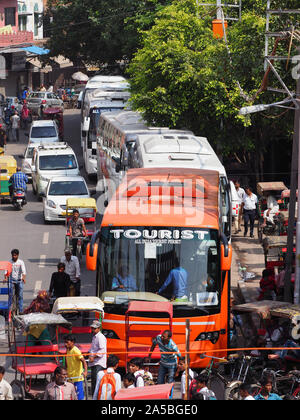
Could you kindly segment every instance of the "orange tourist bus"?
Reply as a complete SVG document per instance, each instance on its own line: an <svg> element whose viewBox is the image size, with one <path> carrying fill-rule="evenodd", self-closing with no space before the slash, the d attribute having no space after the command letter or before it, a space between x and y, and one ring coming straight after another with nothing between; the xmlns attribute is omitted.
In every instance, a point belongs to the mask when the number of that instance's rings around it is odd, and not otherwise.
<svg viewBox="0 0 300 420"><path fill-rule="evenodd" d="M96 232L90 245L87 250L87 269L97 271L97 294L104 302L103 332L108 340L108 352L120 355L120 366L125 366L126 338L125 315L130 301L171 302L173 307L172 322L173 339L178 346L182 355L185 355L186 341L185 333L186 319L190 319L190 366L195 368L206 366L209 358L202 358L201 354L210 350L227 349L229 337L229 315L231 247L221 229L222 224L220 207L219 180L219 172L193 169L144 168L129 170L126 176L106 208L99 231ZM140 357L147 356L151 345L151 331L155 328L159 333L169 328L169 320L166 315L153 314L133 314L130 320L137 332L130 340L140 352ZM225 357L226 352L211 352L210 356Z"/></svg>

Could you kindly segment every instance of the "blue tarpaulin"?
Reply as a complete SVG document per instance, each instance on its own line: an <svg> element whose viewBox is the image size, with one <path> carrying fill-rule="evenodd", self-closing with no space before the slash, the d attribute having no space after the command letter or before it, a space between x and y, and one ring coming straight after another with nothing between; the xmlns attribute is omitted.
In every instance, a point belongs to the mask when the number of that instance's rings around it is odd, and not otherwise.
<svg viewBox="0 0 300 420"><path fill-rule="evenodd" d="M20 48L23 50L29 52L33 54L40 55L44 55L49 53L50 51L50 50L42 48L35 46L32 45L32 46Z"/></svg>

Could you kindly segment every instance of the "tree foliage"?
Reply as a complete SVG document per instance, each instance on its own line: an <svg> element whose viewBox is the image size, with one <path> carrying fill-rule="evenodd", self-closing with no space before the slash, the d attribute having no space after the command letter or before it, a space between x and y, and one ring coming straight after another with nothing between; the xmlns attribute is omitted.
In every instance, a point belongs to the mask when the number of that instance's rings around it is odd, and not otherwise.
<svg viewBox="0 0 300 420"><path fill-rule="evenodd" d="M48 0L48 11L45 18L49 39L48 46L51 56L56 56L60 54L70 59L75 63L80 62L99 64L112 64L122 60L129 61L132 55L140 45L140 30L149 29L153 23L154 17L157 11L172 0L71 0Z"/></svg>
<svg viewBox="0 0 300 420"><path fill-rule="evenodd" d="M134 107L142 112L148 121L161 125L189 128L197 134L207 136L211 142L224 157L234 153L243 155L243 160L253 161L253 153L257 162L261 162L260 168L254 168L262 171L263 153L279 139L290 139L291 127L291 114L287 113L279 118L278 114L283 112L276 109L268 114L255 114L245 117L239 115L240 108L255 103L274 103L279 97L266 91L268 78L264 79L265 13L265 6L261 0L255 1L257 11L249 10L244 11L242 20L229 26L227 33L228 42L213 37L211 21L213 16L211 8L201 7L197 9L195 0L181 0L166 7L159 13L152 28L144 33L143 46L136 54L129 67L129 72L132 88L132 102ZM258 13L262 8L264 13Z"/></svg>

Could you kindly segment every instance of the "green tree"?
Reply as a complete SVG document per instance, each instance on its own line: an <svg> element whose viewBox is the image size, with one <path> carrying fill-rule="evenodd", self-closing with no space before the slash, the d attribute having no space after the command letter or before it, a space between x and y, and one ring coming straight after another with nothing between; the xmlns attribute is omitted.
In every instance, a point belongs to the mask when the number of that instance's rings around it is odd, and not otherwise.
<svg viewBox="0 0 300 420"><path fill-rule="evenodd" d="M252 12L243 13L243 20L228 27L228 43L213 37L211 26L212 14L209 8L196 7L196 1L188 0L174 3L164 8L158 15L152 28L144 33L143 46L136 54L129 67L129 74L131 79L133 107L142 112L148 121L155 124L180 128L185 127L190 129L198 135L205 135L224 158L235 153L238 160L249 162L257 174L263 171L264 152L284 135L290 134L290 113L278 118L278 109L270 115L257 114L242 118L239 114L240 107L254 103L272 103L279 98L265 91L264 76L264 46L265 16Z"/></svg>
<svg viewBox="0 0 300 420"><path fill-rule="evenodd" d="M76 63L112 64L122 61L128 62L133 54L138 48L140 44L140 30L149 29L153 23L155 14L163 5L168 4L172 0L71 0L48 0L48 11L45 16L46 26L49 38L48 47L50 51L50 56L56 56L60 54L70 59Z"/></svg>

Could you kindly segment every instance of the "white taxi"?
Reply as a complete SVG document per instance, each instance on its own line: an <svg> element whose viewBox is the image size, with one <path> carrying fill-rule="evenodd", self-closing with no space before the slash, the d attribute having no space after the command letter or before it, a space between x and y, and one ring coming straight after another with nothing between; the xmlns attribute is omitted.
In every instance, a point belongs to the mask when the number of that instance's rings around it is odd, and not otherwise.
<svg viewBox="0 0 300 420"><path fill-rule="evenodd" d="M55 177L49 180L47 187L45 192L41 194L43 198L43 214L45 223L57 221L64 221L66 216L66 202L68 198L88 198L96 192L94 191L90 192L83 177L79 176L64 176L60 177Z"/></svg>

